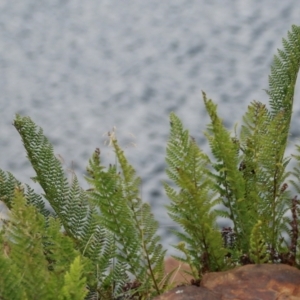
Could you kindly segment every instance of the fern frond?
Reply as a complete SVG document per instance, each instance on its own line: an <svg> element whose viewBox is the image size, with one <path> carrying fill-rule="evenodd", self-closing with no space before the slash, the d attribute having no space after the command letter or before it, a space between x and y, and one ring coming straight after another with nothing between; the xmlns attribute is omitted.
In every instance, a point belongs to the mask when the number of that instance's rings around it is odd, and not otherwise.
<svg viewBox="0 0 300 300"><path fill-rule="evenodd" d="M49 268L54 271L59 272L67 272L69 266L75 258L78 252L76 251L74 241L70 237L66 235L61 232L61 225L59 220L51 217L49 220L49 224L46 230L45 235L43 239L43 243L45 251L45 255L49 264Z"/></svg>
<svg viewBox="0 0 300 300"><path fill-rule="evenodd" d="M135 176L135 171L127 161L122 150L113 138L112 143L115 150L121 172L118 173L116 166L110 165L107 170L101 165L100 154L100 150L97 148L89 162L88 172L91 176L86 179L93 187L89 193L92 204L100 209L99 222L114 234L115 242L118 249L118 259L122 262L127 262L127 269L134 277L139 284L139 290L143 290L144 295L151 293L153 286L156 294L161 293L158 284L163 275L162 267L157 266L162 263L165 252L159 244L159 239L156 235L158 224L151 213L150 208L147 204L143 204L139 196L139 189L140 179Z"/></svg>
<svg viewBox="0 0 300 300"><path fill-rule="evenodd" d="M121 184L123 193L123 197L125 200L132 216L133 226L135 229L140 247L139 251L142 255L142 259L140 263L143 267L139 272L140 276L136 278L141 284L140 289L144 289L145 296L146 295L145 291L149 290L149 295L155 296L161 293L159 286L159 283L164 275L163 266L163 260L166 251L164 250L159 242L160 238L157 234L158 226L158 222L155 220L148 203L143 203L139 195L140 178L135 175L135 171L132 166L128 163L123 151L119 146L116 139L112 139L112 143L120 166L122 175L121 180Z"/></svg>
<svg viewBox="0 0 300 300"><path fill-rule="evenodd" d="M90 226L89 222L95 223L95 211L90 206L88 201L87 192L80 187L76 176L74 176L70 187L60 162L55 156L53 152L53 147L43 133L42 129L37 127L33 121L29 118L16 115L14 125L20 134L29 159L37 175L35 179L41 186L45 193L45 197L49 202L63 226L66 233L76 241L78 248L83 250L87 241L94 232L93 231L97 226ZM49 215L43 204L43 200L38 195L37 197L29 187L28 192L28 202L34 204L45 217Z"/></svg>
<svg viewBox="0 0 300 300"><path fill-rule="evenodd" d="M240 136L240 142L242 153L240 160L242 161L239 168L244 177L246 189L245 193L245 197L248 209L248 218L250 227L254 226L258 219L264 220L262 224L262 230L267 243L271 245L271 249L278 249L279 234L282 221L278 216L282 216L286 210L288 199L286 193L280 193L281 188L289 174L285 169L290 159L283 159L285 149L278 138L279 134L284 130L282 121L283 115L279 114L273 117L268 111L264 105L258 102L253 102L248 108L248 110L243 119L244 121Z"/></svg>
<svg viewBox="0 0 300 300"><path fill-rule="evenodd" d="M86 279L83 275L83 266L79 256L77 256L74 261L70 266L70 271L67 272L64 277L64 285L62 289L62 295L61 299L64 300L84 300L86 295L88 294L88 292L86 288Z"/></svg>
<svg viewBox="0 0 300 300"><path fill-rule="evenodd" d="M31 206L26 206L26 201L24 197L23 192L16 189L15 192L15 196L13 199L9 225L5 234L6 235L5 239L7 244L10 249L9 256L18 270L22 272L22 281L19 287L21 290L25 291L28 299L42 298L47 299L48 295L48 291L46 282L49 280L49 275L47 271L47 263L43 251L43 236L45 232L45 221L43 216L36 212L35 208Z"/></svg>
<svg viewBox="0 0 300 300"><path fill-rule="evenodd" d="M269 256L267 252L267 249L266 244L262 235L260 231L261 229L262 221L258 220L251 233L250 240L250 258L255 262L253 263L259 264L268 262L269 258Z"/></svg>
<svg viewBox="0 0 300 300"><path fill-rule="evenodd" d="M14 198L14 191L16 186L20 186L22 184L21 183L17 181L13 175L9 172L4 172L4 171L0 169L0 201L4 202L9 209L11 208L12 199Z"/></svg>
<svg viewBox="0 0 300 300"><path fill-rule="evenodd" d="M46 219L46 221L51 214L50 210L46 207L45 202L42 196L34 192L34 190L27 184L26 183L25 196L26 200L29 205L32 205L36 207L39 213L41 213Z"/></svg>
<svg viewBox="0 0 300 300"><path fill-rule="evenodd" d="M77 177L74 174L72 182L67 195L65 205L62 211L62 214L70 229L71 235L77 239L83 238L82 233L83 227L86 226L87 221L87 217L90 213L90 207L87 194L79 185Z"/></svg>
<svg viewBox="0 0 300 300"><path fill-rule="evenodd" d="M170 137L167 148L167 154L166 159L168 166L167 173L169 177L180 189L178 192L168 184L164 184L165 190L172 203L167 207L171 218L182 226L186 233L175 232L175 234L187 243L187 252L183 253L191 258L188 263L192 263L191 268L200 268L199 273L209 270L217 270L222 267L223 261L222 243L221 236L215 226L216 216L212 210L216 202L213 200L215 195L212 191L214 185L209 174L208 168L209 160L207 156L203 154L197 146L194 140L189 137L188 131L183 129L183 126L179 118L172 113L170 117L171 128Z"/></svg>
<svg viewBox="0 0 300 300"><path fill-rule="evenodd" d="M87 177L86 179L93 187L89 193L90 199L94 206L100 209L100 215L99 222L109 230L115 234L117 239L119 239L123 247L132 247L129 249L121 250L128 254L132 249L134 254L138 246L132 222L132 215L123 198L122 197L122 187L120 184L120 176L117 172L115 166L110 166L107 171L100 165L100 154L97 149L90 160L89 170L93 177ZM130 243L128 235L132 238L132 243ZM131 248L136 246L136 249Z"/></svg>
<svg viewBox="0 0 300 300"><path fill-rule="evenodd" d="M212 123L208 125L208 129L206 133L212 152L217 161L213 166L218 175L219 180L215 184L217 192L219 190L223 204L229 209L231 218L234 224L235 230L237 234L237 243L244 249L249 248L245 237L250 235L251 227L247 222L247 218L248 208L245 199L245 181L242 174L238 169L239 159L239 144L237 140L230 137L230 134L223 124L221 119L217 116L217 106L209 99L207 99L206 95L203 91L204 102Z"/></svg>
<svg viewBox="0 0 300 300"><path fill-rule="evenodd" d="M13 299L16 300L21 300L26 299L25 291L21 289L22 275L17 267L11 259L7 255L5 252L5 249L3 249L3 254L1 250L0 259L0 270L3 270L0 273L0 299L7 300ZM6 244L0 243L4 246Z"/></svg>
<svg viewBox="0 0 300 300"><path fill-rule="evenodd" d="M68 183L60 162L54 155L52 146L43 134L43 130L37 127L33 121L28 117L21 117L20 115L16 115L14 125L21 136L25 148L27 153L27 156L33 167L37 175L34 179L41 185L45 193L45 197L60 218L66 230L70 230L67 223L64 219L63 214L63 210L67 203Z"/></svg>
<svg viewBox="0 0 300 300"><path fill-rule="evenodd" d="M275 55L273 64L271 68L271 74L269 77L269 90L267 91L270 97L270 103L272 110L271 112L273 116L277 115L279 112L283 111L286 115L285 123L287 124L287 128L289 128L290 121L294 94L297 77L300 65L300 27L293 25L291 30L288 34L288 38L282 40L283 44L284 50L278 50L278 56Z"/></svg>
<svg viewBox="0 0 300 300"><path fill-rule="evenodd" d="M46 208L45 203L42 197L34 192L34 191L28 184L24 185L19 181L9 172L4 172L4 171L0 169L0 201L3 201L8 208L11 209L11 204L14 197L14 192L16 187L20 189L24 189L26 199L28 204L32 204L33 205L46 217L50 216L50 211Z"/></svg>

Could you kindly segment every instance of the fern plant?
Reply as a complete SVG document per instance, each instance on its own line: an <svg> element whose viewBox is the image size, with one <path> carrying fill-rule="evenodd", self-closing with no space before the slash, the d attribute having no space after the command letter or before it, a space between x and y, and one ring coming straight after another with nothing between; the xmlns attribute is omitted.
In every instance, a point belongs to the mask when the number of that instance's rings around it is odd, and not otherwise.
<svg viewBox="0 0 300 300"><path fill-rule="evenodd" d="M39 196L28 186L23 186L11 173L0 172L0 198L14 214L25 214L23 223L15 222L13 215L3 228L2 236L3 244L18 250L9 252L9 258L14 261L16 270L24 269L19 285L24 296L34 300L37 294L40 300L46 292L50 300L55 298L47 289L62 290L62 300L86 295L86 299L116 299L123 296L132 299L145 299L162 293L167 286L168 277L164 277L163 263L165 251L159 243L160 238L156 233L158 226L148 204L142 202L138 192L139 179L125 157L116 140L112 141L119 163L120 173L116 166L111 166L106 170L100 163L100 154L97 149L91 159L88 169L90 176L86 178L91 185L91 190L86 191L81 188L75 174L70 185L59 161L54 155L52 146L44 135L42 129L38 128L30 118L17 115L14 124L21 136L29 159L36 173L33 180L39 183L45 193ZM44 281L53 273L58 273L62 276L56 280L59 288L53 284L45 285ZM22 204L16 196L16 189L22 189ZM27 226L27 231L38 237L36 241L22 231ZM34 245L38 255L30 249L28 239L32 240L30 245ZM78 288L70 292L73 278ZM37 278L28 275L36 268L37 274ZM38 225L27 221L37 217ZM41 286L43 291L36 290L35 285ZM32 282L26 283L27 278L32 278ZM27 266L23 264L24 260L30 262ZM45 205L45 201L49 202L50 208ZM62 287L63 279L65 279L66 285ZM16 285L9 280L8 285ZM34 253L35 259L30 258ZM84 292L81 286L85 286ZM14 230L9 229L13 226Z"/></svg>
<svg viewBox="0 0 300 300"><path fill-rule="evenodd" d="M189 149L194 143L188 132L183 130L180 121L175 115L171 113L171 134L167 150L168 176L181 189L177 193L166 185L166 191L171 199L170 216L185 229L185 234L177 233L184 240L188 242L190 251L195 249L195 240L201 244L196 249L200 249L208 245L207 240L201 240L190 233L188 225L194 217L198 219L197 224L205 228L201 222L205 220L204 216L214 216L210 222L215 224L216 215L227 218L232 222L233 228L229 230L234 237L229 246L224 235L225 256L225 265L233 261L227 257L235 257L235 264L246 262L254 262L265 261L260 259L260 255L267 257L267 253L257 253L259 246L261 251L268 251L271 261L276 262L281 255L281 261L286 261L286 256L290 251L291 247L283 243L283 233L287 232L294 238L296 227L292 230L289 219L285 216L292 206L291 192L287 187L287 179L292 173L297 179L291 182L299 192L299 167L292 172L285 170L291 158L284 156L287 144L292 112L294 91L300 64L300 27L293 26L287 40L283 40L284 50L279 50L272 67L269 82L270 109L260 102L252 102L243 118L243 123L240 130L235 129L234 135L225 128L217 113L217 106L203 93L204 103L211 120L207 128L206 134L214 159L205 158L205 164L194 164L194 155L190 153ZM220 244L219 235L214 234L210 243L219 245L218 253L222 253L224 249ZM210 265L210 256L200 266L206 270L205 265L209 265L209 271L215 270L215 266ZM202 204L189 209L197 199L202 193ZM216 197L210 196L209 205L204 205L208 194L216 193ZM198 257L198 261L194 260L192 268L199 265L199 257L205 254L203 250ZM196 191L187 198L185 194L190 193L191 185ZM224 209L220 210L215 207L217 203L223 205ZM189 252L183 250L188 262ZM199 179L195 179L196 170L200 174ZM198 153L202 152L197 146L193 146ZM180 128L174 136L174 127ZM198 182L207 182L203 187ZM183 181L183 172L187 175ZM197 217L200 212L201 218ZM212 229L213 225L208 226Z"/></svg>
<svg viewBox="0 0 300 300"><path fill-rule="evenodd" d="M113 146L121 169L119 171L116 166L110 166L106 171L100 163L100 150L97 148L93 155L87 170L90 175L86 180L93 186L89 194L92 205L100 208L99 224L108 229L113 233L116 246L117 247L116 258L120 261L128 265L128 271L134 276L135 280L132 284L135 288L134 294L138 295L141 293L147 295L147 297L159 294L164 289L166 282L164 276L163 264L165 252L159 242L160 237L155 234L158 228L158 223L151 212L149 204L142 202L139 194L140 178L135 176L135 171L125 158L124 153L119 146L116 139L112 135L111 142Z"/></svg>
<svg viewBox="0 0 300 300"><path fill-rule="evenodd" d="M52 146L39 127L30 118L17 115L13 123L21 137L29 160L36 174L33 180L41 185L44 193L38 194L28 185L23 185L11 173L0 170L0 199L9 209L9 218L2 221L0 236L1 243L0 260L0 299L102 299L106 300L125 299L150 299L162 293L172 286L170 280L172 273L164 274L164 260L166 252L160 244L160 238L157 234L158 225L148 204L142 201L139 191L140 179L127 160L114 135L110 133L110 142L115 152L116 162L106 168L101 161L100 149L96 149L89 161L86 179L90 186L88 190L83 190L75 174L69 183L61 164L54 154ZM217 112L217 106L203 92L204 104L211 120L205 133L211 149L212 158L203 153L177 116L171 112L170 121L171 127L166 156L167 172L170 182L163 184L170 202L167 208L170 216L183 229L173 232L182 241L174 247L184 255L175 257L190 265L190 274L194 277L193 284L198 284L203 274L210 271L220 271L248 263L270 263L281 262L300 267L299 240L299 202L290 189L289 184L294 188L296 193L300 193L300 146L297 145L296 165L292 171L286 171L291 158L285 156L291 119L295 84L300 64L300 27L293 26L287 40L283 40L284 49L275 56L269 80L270 107L255 101L250 104L244 116L241 128L230 132L223 124ZM219 216L228 218L232 226L220 229L217 224ZM289 239L284 238L285 233L289 234ZM291 218L286 214L291 211Z"/></svg>

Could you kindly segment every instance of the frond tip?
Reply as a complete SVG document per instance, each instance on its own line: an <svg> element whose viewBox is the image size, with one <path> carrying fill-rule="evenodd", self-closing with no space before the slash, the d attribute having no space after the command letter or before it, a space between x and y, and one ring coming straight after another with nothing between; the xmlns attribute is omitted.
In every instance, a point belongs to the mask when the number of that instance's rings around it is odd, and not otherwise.
<svg viewBox="0 0 300 300"><path fill-rule="evenodd" d="M62 293L63 297L60 298L63 300L84 300L86 295L88 294L88 290L86 288L86 279L83 275L83 268L82 263L80 259L80 256L77 256L74 261L70 266L70 270L65 274L64 279L64 285L62 289Z"/></svg>

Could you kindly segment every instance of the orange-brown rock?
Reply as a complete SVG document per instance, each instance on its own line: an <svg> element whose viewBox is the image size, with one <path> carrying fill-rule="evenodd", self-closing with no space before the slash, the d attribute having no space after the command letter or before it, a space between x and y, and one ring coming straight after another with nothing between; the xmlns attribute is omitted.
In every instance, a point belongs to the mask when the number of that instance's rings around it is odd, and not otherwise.
<svg viewBox="0 0 300 300"><path fill-rule="evenodd" d="M200 287L188 286L178 287L154 299L158 300L234 300L251 300L255 299L260 300L293 300L300 299L300 271L293 267L281 264L264 264L260 265L247 265L223 272L207 273L202 279Z"/></svg>
<svg viewBox="0 0 300 300"><path fill-rule="evenodd" d="M180 286L173 289L155 298L155 300L207 300L217 300L221 299L221 294L211 291L205 288L198 287L189 285L191 286Z"/></svg>

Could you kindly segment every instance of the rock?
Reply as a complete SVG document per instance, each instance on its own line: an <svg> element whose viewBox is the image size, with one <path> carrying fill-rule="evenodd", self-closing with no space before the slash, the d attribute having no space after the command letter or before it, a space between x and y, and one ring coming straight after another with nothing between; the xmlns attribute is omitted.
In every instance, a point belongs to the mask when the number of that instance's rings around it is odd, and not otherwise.
<svg viewBox="0 0 300 300"><path fill-rule="evenodd" d="M224 272L206 274L203 278L200 286L221 293L223 298L221 299L241 299L245 300L250 299L278 299L293 299L290 297L298 297L294 299L300 299L300 271L293 267L282 264L264 264L260 265L248 265Z"/></svg>
<svg viewBox="0 0 300 300"><path fill-rule="evenodd" d="M189 285L191 286L180 286L173 289L153 299L158 300L209 300L216 300L221 299L221 294L211 291L205 288L198 287Z"/></svg>
<svg viewBox="0 0 300 300"><path fill-rule="evenodd" d="M155 298L155 300L216 300L251 300L255 299L260 300L293 300L300 299L300 271L293 267L282 264L263 264L259 265L247 265L223 272L217 272L205 274L202 279L200 287L192 286L187 286L177 287L166 293Z"/></svg>

